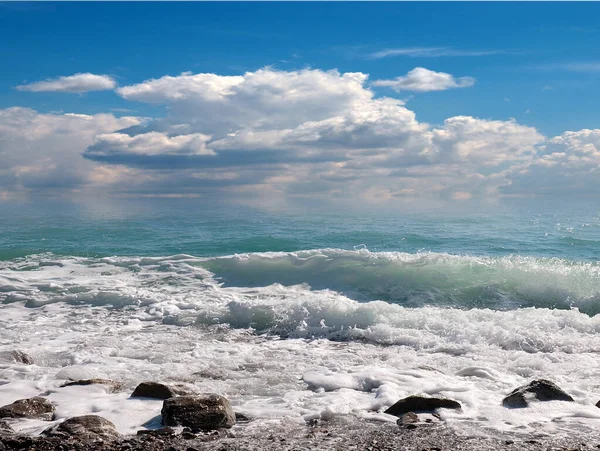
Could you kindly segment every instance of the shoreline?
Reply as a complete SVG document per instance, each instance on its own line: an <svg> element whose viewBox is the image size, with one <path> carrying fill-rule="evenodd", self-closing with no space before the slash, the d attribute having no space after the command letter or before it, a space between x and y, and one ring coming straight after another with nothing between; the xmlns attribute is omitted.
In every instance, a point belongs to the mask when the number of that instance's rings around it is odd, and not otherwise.
<svg viewBox="0 0 600 451"><path fill-rule="evenodd" d="M64 438L48 437L30 437L14 434L0 436L0 450L34 449L38 451L63 450L81 450L98 451L135 450L204 451L212 450L227 451L268 451L283 450L294 451L363 450L376 451L425 450L430 451L453 450L473 451L520 450L587 450L600 448L600 437L585 436L579 437L561 437L506 434L500 437L462 436L440 423L422 423L413 428L404 427L391 424L355 419L347 419L302 426L293 427L281 424L241 424L229 429L197 434L187 433L172 435L151 431L135 436L122 436L114 440L83 441L75 437Z"/></svg>

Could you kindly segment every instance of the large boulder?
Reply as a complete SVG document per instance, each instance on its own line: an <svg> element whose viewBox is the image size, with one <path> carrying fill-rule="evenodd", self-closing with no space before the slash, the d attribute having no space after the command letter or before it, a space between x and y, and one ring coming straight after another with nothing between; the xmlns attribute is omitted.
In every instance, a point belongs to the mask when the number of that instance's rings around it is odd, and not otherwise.
<svg viewBox="0 0 600 451"><path fill-rule="evenodd" d="M236 416L228 400L221 396L214 394L206 394L202 395L192 395L176 397L165 400L161 411L162 419L162 424L168 426L182 426L191 428L193 431L202 430L212 430L222 428L231 428L236 422Z"/></svg>
<svg viewBox="0 0 600 451"><path fill-rule="evenodd" d="M0 418L22 418L48 420L49 421L53 419L55 407L50 401L42 397L32 397L34 398L22 399L16 401L11 404L0 407Z"/></svg>
<svg viewBox="0 0 600 451"><path fill-rule="evenodd" d="M101 385L105 387L108 393L113 393L118 391L122 388L122 384L111 380L105 379L93 378L95 379L87 379L81 380L69 381L61 385L61 387L78 386L97 385Z"/></svg>
<svg viewBox="0 0 600 451"><path fill-rule="evenodd" d="M552 382L544 379L539 379L517 388L507 395L502 402L504 407L511 408L523 408L528 407L530 401L534 400L541 401L565 401L574 402L573 398Z"/></svg>
<svg viewBox="0 0 600 451"><path fill-rule="evenodd" d="M409 412L420 413L431 413L441 408L452 409L461 409L461 405L456 401L444 398L434 398L419 396L410 396L400 400L386 410L385 413L399 417Z"/></svg>
<svg viewBox="0 0 600 451"><path fill-rule="evenodd" d="M192 393L183 386L179 385L168 385L156 382L141 382L135 389L131 396L132 397L141 397L159 399L168 399L176 396L189 395Z"/></svg>
<svg viewBox="0 0 600 451"><path fill-rule="evenodd" d="M105 418L95 415L84 415L70 418L59 424L44 431L43 435L50 437L76 438L80 440L96 440L98 439L109 440L117 438L119 435L114 424Z"/></svg>

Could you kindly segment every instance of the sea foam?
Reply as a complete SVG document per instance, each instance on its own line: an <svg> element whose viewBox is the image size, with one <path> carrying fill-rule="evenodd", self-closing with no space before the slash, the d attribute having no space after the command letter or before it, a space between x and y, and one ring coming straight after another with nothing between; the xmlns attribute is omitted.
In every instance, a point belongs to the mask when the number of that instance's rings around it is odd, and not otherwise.
<svg viewBox="0 0 600 451"><path fill-rule="evenodd" d="M1 360L0 404L43 393L58 404L58 419L78 414L97 413L114 422L123 433L133 433L158 415L161 403L128 399L127 393L109 394L101 387L58 387L67 379L104 377L122 381L129 392L142 380L164 380L190 383L200 391L218 392L230 398L238 411L257 418L299 421L345 415L394 421L380 413L404 395L421 394L447 396L464 404L463 412L444 412L447 423L459 431L571 433L589 429L600 417L600 412L594 405L600 398L600 373L596 359L600 348L600 316L591 316L597 307L595 287L599 269L596 264L515 256L499 258L433 254L373 253L366 250L349 251L327 249L303 252L250 254L213 258L198 258L186 255L159 257L72 258L45 254L0 263L0 352L18 348L31 354L37 364L29 366ZM554 402L522 411L503 409L500 399L514 387L539 376L552 379L575 398L575 403ZM20 430L36 433L48 425L33 421L19 424Z"/></svg>

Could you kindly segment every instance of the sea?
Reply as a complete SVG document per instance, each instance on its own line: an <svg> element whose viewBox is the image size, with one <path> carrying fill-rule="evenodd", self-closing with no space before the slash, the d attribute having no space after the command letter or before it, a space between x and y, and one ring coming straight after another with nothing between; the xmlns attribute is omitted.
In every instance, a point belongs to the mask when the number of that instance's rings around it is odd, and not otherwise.
<svg viewBox="0 0 600 451"><path fill-rule="evenodd" d="M254 207L194 199L163 199L64 202L57 200L0 204L0 405L36 395L45 396L57 405L56 420L91 413L110 419L124 435L158 427L162 401L130 398L133 388L142 381L159 381L226 396L237 411L253 419L247 427L257 424L292 425L343 418L364 421L395 422L384 410L403 397L416 394L451 398L462 403L461 411L442 410L439 418L458 434L502 436L506 434L575 436L595 434L600 419L600 299L600 206L591 202L518 201L483 205L385 206L267 208L269 203ZM535 402L527 409L504 409L501 399L513 389L539 377L552 380L574 398L575 402ZM111 394L103 385L60 387L67 380L106 378L124 383L124 390ZM49 426L47 421L23 420L12 425L21 433L38 434ZM12 361L9 353L15 349L28 353L36 363L30 366Z"/></svg>

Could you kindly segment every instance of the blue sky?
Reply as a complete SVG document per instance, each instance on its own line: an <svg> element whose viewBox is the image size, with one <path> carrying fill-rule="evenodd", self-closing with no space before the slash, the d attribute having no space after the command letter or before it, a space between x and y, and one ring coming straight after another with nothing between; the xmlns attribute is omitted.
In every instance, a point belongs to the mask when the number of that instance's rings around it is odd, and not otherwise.
<svg viewBox="0 0 600 451"><path fill-rule="evenodd" d="M0 191L7 197L31 194L42 187L63 185L61 194L89 189L119 193L206 195L208 189L234 196L231 186L264 188L270 194L311 196L303 183L328 180L321 189L334 198L347 189L330 181L346 179L358 193L368 191L383 172L350 173L351 167L386 167L376 161L405 159L393 167L405 173L387 174L391 181L380 188L396 197L424 195L462 197L551 193L550 187L523 177L563 165L564 184L580 177L571 173L573 161L563 154L573 151L590 174L589 146L596 146L596 133L564 137L564 132L596 131L600 123L600 24L599 3L60 3L0 3L0 41L8 44L0 47L0 109L4 109L6 126L0 125L0 154L11 154L11 165L0 179ZM321 114L317 101L297 108L315 107L314 117L282 106L256 107L245 88L218 104L195 91L195 78L175 78L183 73L215 75L219 82L263 70L260 81L243 81L258 99L275 87L291 93L304 89L309 93L316 74L337 71L341 76L319 84L328 113ZM83 147L68 154L74 161L43 152L44 139L56 143L56 132L29 143L31 157L55 166L56 175L18 160L8 142L15 142L19 129L41 120L51 122ZM452 178L468 153L473 169L459 177L490 178L475 191L445 181L436 193L422 193L416 178L431 186L431 178ZM352 85L341 100L333 95L346 72L366 74L360 92ZM326 136L323 127L331 127L332 118L346 118L354 127L345 138ZM83 132L77 133L78 124L59 125L65 114L91 115ZM139 138L106 151L120 137L97 138L133 126L138 127L124 133ZM63 87L64 78L78 74L105 76L104 80L75 79L76 88ZM98 173L104 171L106 180L134 176L139 182L127 184L122 180L101 185ZM70 184L52 179L64 170L65 164L73 172ZM399 100L396 110L383 113L380 99ZM307 124L313 124L320 138L307 146ZM219 167L220 177L197 175L202 168ZM373 112L381 121L355 117L362 108ZM218 115L253 111L235 122ZM277 113L282 120L257 122L254 117ZM188 82L177 100L165 92ZM125 90L131 86L154 90L151 96ZM183 175L191 177L179 191L173 179ZM162 80L170 86L141 85L151 79ZM388 120L405 132L379 127ZM58 79L60 84L42 87L34 83ZM383 145L357 134L366 130ZM150 144L154 150L140 157L141 148ZM229 134L237 132L236 142L222 140ZM294 73L305 74L293 82L287 79ZM35 173L45 180L25 181ZM327 108L335 101L341 102L339 109ZM482 141L490 155L481 155ZM586 191L576 183L573 192ZM219 156L208 163L208 154ZM298 164L296 173L288 167Z"/></svg>

